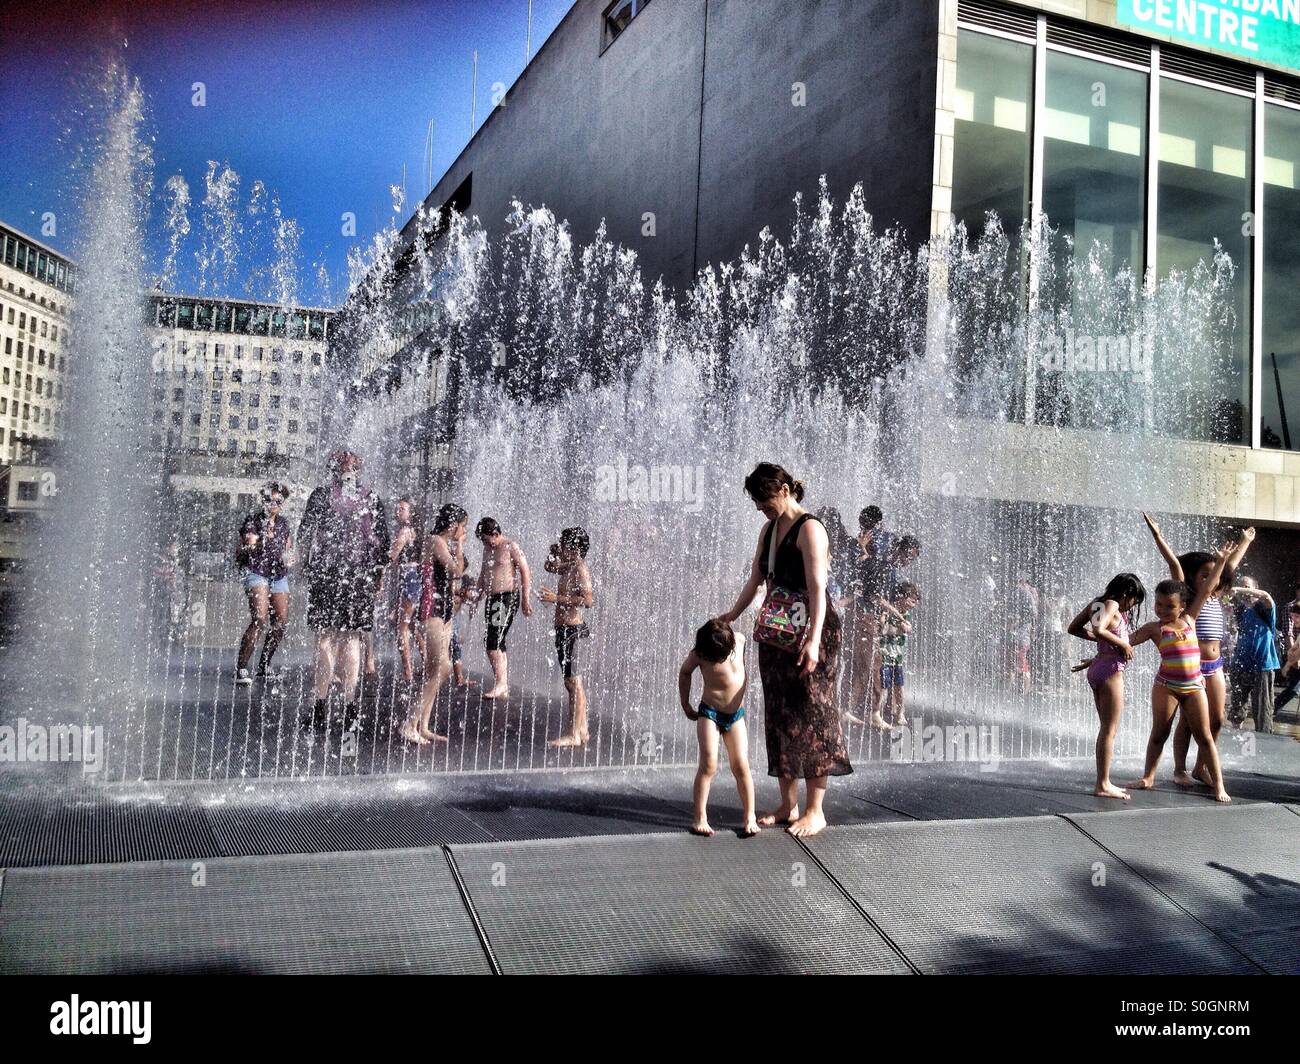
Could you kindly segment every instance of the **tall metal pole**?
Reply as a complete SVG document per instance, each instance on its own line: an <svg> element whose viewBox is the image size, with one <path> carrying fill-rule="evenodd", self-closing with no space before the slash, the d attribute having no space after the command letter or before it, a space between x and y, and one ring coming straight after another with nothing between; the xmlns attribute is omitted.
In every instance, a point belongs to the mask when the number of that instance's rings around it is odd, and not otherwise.
<svg viewBox="0 0 1300 1064"><path fill-rule="evenodd" d="M473 57L472 89L471 112L470 136L473 136L476 124L476 107L477 63L477 50L473 50Z"/></svg>
<svg viewBox="0 0 1300 1064"><path fill-rule="evenodd" d="M531 28L533 5L533 0L528 0L527 25L525 65L530 61L531 53Z"/></svg>

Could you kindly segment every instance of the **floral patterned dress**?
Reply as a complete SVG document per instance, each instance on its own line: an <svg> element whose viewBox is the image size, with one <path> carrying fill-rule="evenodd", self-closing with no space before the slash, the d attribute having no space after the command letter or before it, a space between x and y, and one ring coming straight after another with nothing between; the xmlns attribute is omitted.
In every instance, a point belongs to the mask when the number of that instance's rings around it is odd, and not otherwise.
<svg viewBox="0 0 1300 1064"><path fill-rule="evenodd" d="M826 613L821 637L819 663L811 675L801 675L797 665L799 655L759 641L758 660L764 700L764 723L770 775L787 778L814 778L852 773L836 697L841 645L841 621L827 592ZM775 582L786 589L807 591L803 557L797 543L799 530L805 520L817 520L806 513L795 521L777 548L774 569ZM765 578L774 523L769 523L760 552L760 565Z"/></svg>

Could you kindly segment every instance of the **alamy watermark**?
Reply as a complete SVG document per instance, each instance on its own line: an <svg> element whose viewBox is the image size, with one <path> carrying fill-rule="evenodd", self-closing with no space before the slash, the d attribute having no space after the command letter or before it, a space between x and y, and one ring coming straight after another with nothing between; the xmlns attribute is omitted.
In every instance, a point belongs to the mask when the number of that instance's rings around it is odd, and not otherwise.
<svg viewBox="0 0 1300 1064"><path fill-rule="evenodd" d="M1140 380L1152 380L1155 342L1153 336L1139 332L1116 335L1082 334L1067 330L1063 333L1050 333L1037 339L1035 345L1039 364L1044 370L1071 373L1104 373L1125 374Z"/></svg>
<svg viewBox="0 0 1300 1064"><path fill-rule="evenodd" d="M919 715L908 725L891 730L889 753L890 760L920 762L978 762L980 772L994 772L1000 765L1000 728L996 725L987 726L981 725L947 726L927 725Z"/></svg>
<svg viewBox="0 0 1300 1064"><path fill-rule="evenodd" d="M12 725L0 725L0 763L35 763L80 762L84 775L100 772L104 751L103 727L68 724L41 725L31 723L21 717Z"/></svg>
<svg viewBox="0 0 1300 1064"><path fill-rule="evenodd" d="M681 504L687 512L698 513L703 507L704 467L667 464L646 466L628 462L625 455L620 455L616 463L597 466L595 472L595 495L599 502L629 502L637 505L648 504Z"/></svg>

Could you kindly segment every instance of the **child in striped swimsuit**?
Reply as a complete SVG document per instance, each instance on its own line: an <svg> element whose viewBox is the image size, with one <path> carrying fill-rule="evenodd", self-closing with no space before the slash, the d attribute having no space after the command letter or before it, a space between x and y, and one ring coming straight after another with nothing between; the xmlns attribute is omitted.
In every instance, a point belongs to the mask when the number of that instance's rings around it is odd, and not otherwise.
<svg viewBox="0 0 1300 1064"><path fill-rule="evenodd" d="M1185 581L1195 593L1208 584L1214 589L1196 618L1196 628L1201 654L1201 668L1209 710L1211 733L1216 741L1225 720L1227 696L1222 649L1226 633L1223 597L1230 589L1233 577L1255 537L1255 528L1247 528L1238 539L1216 584L1210 584L1209 578L1215 562L1214 554L1202 551L1192 551L1177 555L1165 540L1152 515L1143 514L1159 550L1168 565L1171 579ZM1174 782L1183 786L1209 782L1203 749L1199 745L1193 772L1187 773L1187 759L1191 738L1189 726L1181 716L1174 733Z"/></svg>
<svg viewBox="0 0 1300 1064"><path fill-rule="evenodd" d="M1204 751L1208 780L1218 802L1231 801L1223 785L1221 765L1211 732L1209 710L1201 668L1201 653L1196 634L1196 619L1219 580L1233 546L1226 543L1215 556L1211 577L1195 595L1185 582L1173 579L1162 581L1155 589L1155 611L1157 619L1141 626L1131 637L1130 645L1134 647L1146 641L1155 642L1159 648L1161 663L1152 687L1152 728L1148 743L1143 776L1129 785L1134 789L1151 789L1154 785L1156 768L1170 734L1175 715L1180 711L1198 745Z"/></svg>

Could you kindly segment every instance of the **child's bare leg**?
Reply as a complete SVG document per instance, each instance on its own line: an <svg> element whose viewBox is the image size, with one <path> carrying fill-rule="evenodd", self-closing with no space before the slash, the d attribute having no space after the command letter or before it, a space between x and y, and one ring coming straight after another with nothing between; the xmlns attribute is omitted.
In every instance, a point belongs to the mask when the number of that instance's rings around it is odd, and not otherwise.
<svg viewBox="0 0 1300 1064"><path fill-rule="evenodd" d="M1123 677L1118 673L1108 678L1103 686L1094 692L1099 721L1099 728L1096 743L1096 781L1094 796L1128 800L1130 796L1127 791L1112 784L1109 777L1113 757L1114 741L1123 707Z"/></svg>
<svg viewBox="0 0 1300 1064"><path fill-rule="evenodd" d="M724 736L730 767L742 805L743 833L747 836L756 834L759 829L756 814L753 782L748 761L748 744L746 722L742 719L734 724Z"/></svg>
<svg viewBox="0 0 1300 1064"><path fill-rule="evenodd" d="M1220 734L1226 713L1226 683L1222 670L1205 677L1206 695L1209 711L1209 722L1210 732L1217 751L1217 740ZM1214 787L1208 774L1207 752L1198 739L1198 752L1192 775L1195 779L1209 786Z"/></svg>
<svg viewBox="0 0 1300 1064"><path fill-rule="evenodd" d="M586 702L584 685L580 675L565 678L565 683L570 713L570 726L566 732L556 739L552 740L549 745L559 747L571 747L582 746L588 741L589 737L586 715Z"/></svg>
<svg viewBox="0 0 1300 1064"><path fill-rule="evenodd" d="M494 680L493 688L484 694L484 698L492 698L505 697L508 691L506 652L501 650L489 650L487 654L493 672Z"/></svg>
<svg viewBox="0 0 1300 1064"><path fill-rule="evenodd" d="M718 728L711 719L701 716L697 721L697 737L699 745L699 759L693 787L693 819L691 834L711 837L714 833L707 820L707 803L712 781L717 771L719 737Z"/></svg>
<svg viewBox="0 0 1300 1064"><path fill-rule="evenodd" d="M894 726L899 727L905 727L908 723L905 712L904 701L904 686L896 684L891 690L891 702L893 709L891 715Z"/></svg>
<svg viewBox="0 0 1300 1064"><path fill-rule="evenodd" d="M880 685L878 690L873 689L873 700L869 719L869 723L872 727L883 730L887 730L889 726L883 715L884 708L889 698L890 690Z"/></svg>
<svg viewBox="0 0 1300 1064"><path fill-rule="evenodd" d="M1181 786L1191 785L1195 782L1192 775L1188 773L1186 764L1192 736L1191 731L1186 722L1185 714L1180 711L1173 735L1174 772L1173 778L1175 783Z"/></svg>
<svg viewBox="0 0 1300 1064"><path fill-rule="evenodd" d="M1183 700L1182 714L1187 721L1193 736L1204 753L1208 784L1215 793L1216 801L1227 803L1231 801L1223 785L1222 770L1210 723L1208 702L1203 692L1197 692Z"/></svg>
<svg viewBox="0 0 1300 1064"><path fill-rule="evenodd" d="M418 713L402 728L402 737L408 741L424 744L433 741L447 741L445 736L432 732L428 725L438 693L450 672L450 635L449 622L432 619L426 625L425 671Z"/></svg>
<svg viewBox="0 0 1300 1064"><path fill-rule="evenodd" d="M778 781L781 795L781 800L777 809L759 818L758 823L763 826L771 826L777 824L790 824L799 816L798 803L798 782L796 778L779 777Z"/></svg>
<svg viewBox="0 0 1300 1064"><path fill-rule="evenodd" d="M1154 785L1156 769L1171 730L1174 715L1178 708L1178 699L1161 684L1153 684L1151 697L1152 717L1152 728L1148 742L1143 776L1128 785L1134 789L1151 789Z"/></svg>

